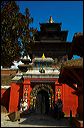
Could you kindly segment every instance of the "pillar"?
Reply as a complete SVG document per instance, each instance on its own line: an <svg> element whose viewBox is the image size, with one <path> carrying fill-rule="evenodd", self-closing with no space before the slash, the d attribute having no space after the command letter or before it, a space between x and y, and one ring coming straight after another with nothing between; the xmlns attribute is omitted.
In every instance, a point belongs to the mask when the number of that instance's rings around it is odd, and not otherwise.
<svg viewBox="0 0 84 128"><path fill-rule="evenodd" d="M62 94L63 96L62 92L62 85L58 83L58 80L56 80L55 85L55 103L59 97L62 101L62 97L63 99ZM60 89L60 92L57 91ZM58 93L59 93L59 94L58 95Z"/></svg>
<svg viewBox="0 0 84 128"><path fill-rule="evenodd" d="M19 93L20 85L16 83L12 82L11 85L10 94L9 107L9 112L14 112L18 111L18 107L19 99Z"/></svg>
<svg viewBox="0 0 84 128"><path fill-rule="evenodd" d="M55 92L54 97L55 95L54 100L56 104L56 81L55 83Z"/></svg>
<svg viewBox="0 0 84 128"><path fill-rule="evenodd" d="M30 106L30 96L31 88L31 84L29 79L24 79L23 88L23 99L27 99L28 105L28 109Z"/></svg>
<svg viewBox="0 0 84 128"><path fill-rule="evenodd" d="M78 85L78 112L77 110L79 118L82 120L83 120L83 87L80 85Z"/></svg>

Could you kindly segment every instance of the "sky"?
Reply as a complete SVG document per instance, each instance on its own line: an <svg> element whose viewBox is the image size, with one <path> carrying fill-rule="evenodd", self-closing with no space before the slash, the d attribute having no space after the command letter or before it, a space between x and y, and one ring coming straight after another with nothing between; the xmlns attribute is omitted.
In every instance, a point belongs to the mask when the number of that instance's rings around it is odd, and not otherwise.
<svg viewBox="0 0 84 128"><path fill-rule="evenodd" d="M68 30L68 32L67 41L71 42L73 37L74 33L79 32L83 32L83 1L17 1L18 6L19 4L20 12L24 14L25 10L25 8L29 8L31 17L35 18L34 19L34 22L30 25L33 27L38 29L39 30L40 30L40 26L39 23L47 23L49 19L49 18L51 15L54 21L55 22L62 23L62 30Z"/></svg>
<svg viewBox="0 0 84 128"><path fill-rule="evenodd" d="M25 14L25 8L29 8L31 17L33 17L34 21L31 25L31 27L38 28L36 29L40 30L40 26L39 23L47 23L49 19L50 16L52 16L52 17L54 21L54 22L58 23L62 23L62 27L61 30L68 30L68 34L67 39L68 42L71 42L75 33L78 32L83 32L83 1L17 1L15 2L19 5L20 11L21 13Z"/></svg>

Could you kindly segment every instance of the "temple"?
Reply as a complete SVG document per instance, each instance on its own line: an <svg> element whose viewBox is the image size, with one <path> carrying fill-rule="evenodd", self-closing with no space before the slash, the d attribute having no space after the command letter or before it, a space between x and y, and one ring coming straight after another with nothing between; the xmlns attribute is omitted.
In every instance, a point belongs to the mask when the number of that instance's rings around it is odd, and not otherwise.
<svg viewBox="0 0 84 128"><path fill-rule="evenodd" d="M74 88L70 86L66 83L59 83L58 78L59 80L60 69L60 65L61 67L62 63L67 61L68 59L68 55L70 51L71 45L71 43L66 41L67 39L68 31L61 31L61 27L62 23L54 23L54 22L51 16L48 23L40 23L40 30L42 31L37 31L34 36L35 40L34 42L34 46L32 48L32 55L33 53L32 64L28 56L21 58L21 62L22 62L18 67L18 71L11 81L10 86L9 85L10 90L8 92L8 89L2 88L2 99L4 99L2 103L2 105L6 107L8 112L15 112L19 110L20 110L20 104L21 100L22 100L26 101L27 105L27 110L32 110L37 113L44 114L48 113L54 109L54 104L58 101L56 100L61 99L63 104L63 111L66 117L71 115L70 114L70 110L72 110L72 115L75 117L77 113L78 103L78 96L73 94L75 87ZM7 97L7 99L5 98L3 97Z"/></svg>
<svg viewBox="0 0 84 128"><path fill-rule="evenodd" d="M49 22L50 23L40 23L40 31L36 31L38 32L34 35L35 40L34 44L35 44L32 49L32 51L34 56L41 57L43 53L44 53L47 58L48 56L54 59L56 59L54 58L60 59L64 56L68 54L69 54L71 46L71 43L66 41L67 40L68 32L67 30L61 30L62 24L63 23L54 23L52 17L50 17Z"/></svg>

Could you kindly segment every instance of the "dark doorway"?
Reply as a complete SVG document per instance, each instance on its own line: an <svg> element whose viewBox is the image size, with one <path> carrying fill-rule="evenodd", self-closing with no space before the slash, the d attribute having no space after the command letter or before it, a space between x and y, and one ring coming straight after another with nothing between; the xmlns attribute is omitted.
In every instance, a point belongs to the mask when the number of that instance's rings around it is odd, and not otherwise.
<svg viewBox="0 0 84 128"><path fill-rule="evenodd" d="M48 114L49 110L49 105L50 107L49 103L49 99L48 92L44 90L42 90L38 92L36 99L36 113L43 114Z"/></svg>

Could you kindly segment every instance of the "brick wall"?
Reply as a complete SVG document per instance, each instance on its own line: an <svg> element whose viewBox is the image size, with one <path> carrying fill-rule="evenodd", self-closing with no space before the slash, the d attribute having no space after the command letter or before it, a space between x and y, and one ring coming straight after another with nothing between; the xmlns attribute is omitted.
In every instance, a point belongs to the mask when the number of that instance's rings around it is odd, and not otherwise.
<svg viewBox="0 0 84 128"><path fill-rule="evenodd" d="M2 69L1 71L1 75L13 75L11 74L15 75L17 71L17 69Z"/></svg>
<svg viewBox="0 0 84 128"><path fill-rule="evenodd" d="M11 82L11 80L15 75L17 71L15 68L15 70L11 69L2 69L1 72L1 86L4 85L2 86L7 86L8 85L9 86Z"/></svg>

